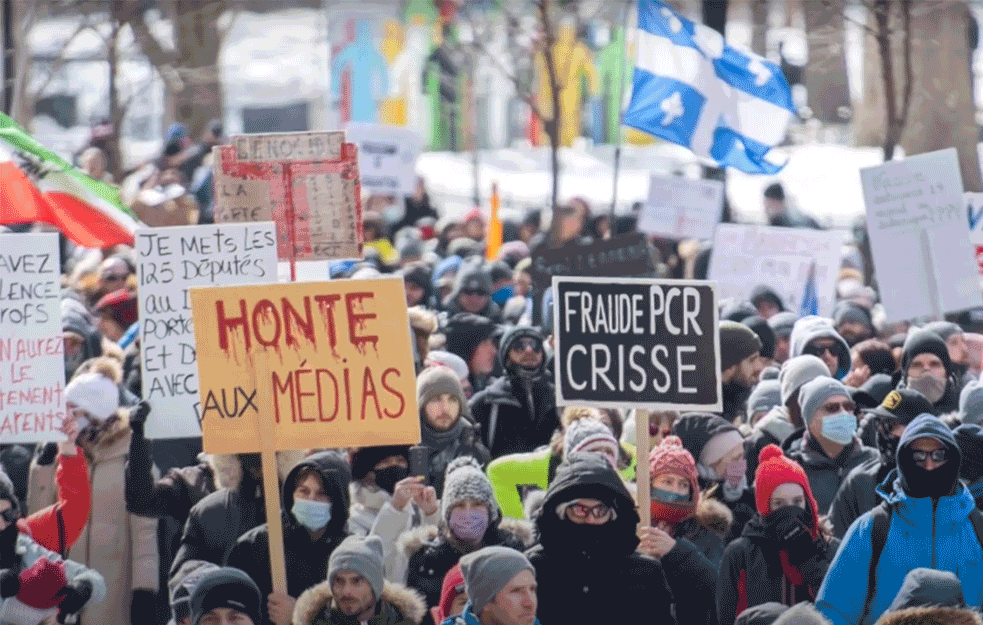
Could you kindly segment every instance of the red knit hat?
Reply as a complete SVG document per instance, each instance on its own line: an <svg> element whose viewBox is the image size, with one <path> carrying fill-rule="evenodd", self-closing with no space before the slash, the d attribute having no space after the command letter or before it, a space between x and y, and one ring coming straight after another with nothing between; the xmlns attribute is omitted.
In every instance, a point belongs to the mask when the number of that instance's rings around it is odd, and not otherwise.
<svg viewBox="0 0 983 625"><path fill-rule="evenodd" d="M692 502L697 502L700 494L697 471L693 457L683 446L681 439L677 436L668 436L662 440L660 444L651 450L649 457L651 478L664 473L671 473L686 478L690 484Z"/></svg>
<svg viewBox="0 0 983 625"><path fill-rule="evenodd" d="M770 499L775 489L783 484L791 483L797 484L803 488L810 510L814 537L818 535L818 506L812 492L807 475L801 466L795 461L785 456L779 446L770 443L759 453L759 463L755 473L754 487L757 511L762 517L770 513Z"/></svg>
<svg viewBox="0 0 983 625"><path fill-rule="evenodd" d="M450 612L453 601L458 594L465 592L464 587L464 579L459 562L451 568L444 577L438 606L432 608L432 614L436 623L440 623L449 616L453 616Z"/></svg>
<svg viewBox="0 0 983 625"><path fill-rule="evenodd" d="M32 566L22 571L19 576L20 588L16 596L6 599L0 607L0 621L17 625L36 625L57 613L56 608L64 598L55 595L66 586L67 580L63 565L42 557Z"/></svg>

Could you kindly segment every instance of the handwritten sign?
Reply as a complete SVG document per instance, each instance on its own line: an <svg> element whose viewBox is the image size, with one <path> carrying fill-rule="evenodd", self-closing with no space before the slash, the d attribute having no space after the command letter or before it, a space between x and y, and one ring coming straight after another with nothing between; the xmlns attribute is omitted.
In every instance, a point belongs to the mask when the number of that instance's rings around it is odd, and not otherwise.
<svg viewBox="0 0 983 625"><path fill-rule="evenodd" d="M330 132L303 132L237 135L232 137L231 142L234 147L238 161L297 161L338 160L341 156L342 149L345 139L344 133L339 131Z"/></svg>
<svg viewBox="0 0 983 625"><path fill-rule="evenodd" d="M274 449L416 444L420 439L412 346L407 318L403 280L396 278L387 279L262 285L258 286L193 288L191 292L197 350L204 446L209 453L259 452L260 417L272 421ZM271 406L270 411L259 412L262 405Z"/></svg>
<svg viewBox="0 0 983 625"><path fill-rule="evenodd" d="M549 288L553 276L599 276L622 277L652 277L655 273L650 247L643 234L637 233L622 235L605 240L596 240L588 245L582 245L572 242L558 248L546 249L538 249L533 252L530 273L535 285L540 288Z"/></svg>
<svg viewBox="0 0 983 625"><path fill-rule="evenodd" d="M46 442L65 438L58 431L65 417L64 384L65 371L60 304L60 262L58 234L0 234L0 439L3 443L32 442Z"/></svg>
<svg viewBox="0 0 983 625"><path fill-rule="evenodd" d="M868 228L880 291L889 320L901 320L932 316L937 317L943 314L983 305L976 265L964 219L963 189L956 150L951 148L862 169L860 173L867 213Z"/></svg>
<svg viewBox="0 0 983 625"><path fill-rule="evenodd" d="M358 146L359 154L360 181L363 188L371 192L386 195L413 195L416 184L415 164L423 148L423 141L419 134L408 128L354 122L346 125L345 134L349 140Z"/></svg>
<svg viewBox="0 0 983 625"><path fill-rule="evenodd" d="M713 237L714 229L719 221L723 205L723 182L715 180L694 180L673 176L652 175L651 179L648 200L639 219L638 226L639 231L666 237L708 239Z"/></svg>
<svg viewBox="0 0 983 625"><path fill-rule="evenodd" d="M717 283L717 294L722 299L747 300L755 286L767 285L781 297L788 310L799 311L811 264L816 263L816 283L820 315L831 315L835 301L835 289L839 271L841 248L845 235L844 231L821 231L799 228L783 228L747 225L719 224L716 230L708 277Z"/></svg>
<svg viewBox="0 0 983 625"><path fill-rule="evenodd" d="M965 192L964 197L967 213L970 241L974 251L976 260L980 275L983 276L983 193Z"/></svg>
<svg viewBox="0 0 983 625"><path fill-rule="evenodd" d="M136 230L135 249L138 271L141 344L142 397L151 403L156 417L149 419L146 428L148 438L173 438L201 436L196 354L189 288L195 286L252 284L276 281L277 269L275 229L272 223L226 224Z"/></svg>

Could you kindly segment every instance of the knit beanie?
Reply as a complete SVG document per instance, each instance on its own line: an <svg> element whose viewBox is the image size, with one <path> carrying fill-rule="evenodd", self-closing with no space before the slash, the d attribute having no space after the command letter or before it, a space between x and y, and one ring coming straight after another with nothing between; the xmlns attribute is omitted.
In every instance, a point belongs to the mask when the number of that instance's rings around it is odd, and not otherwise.
<svg viewBox="0 0 983 625"><path fill-rule="evenodd" d="M230 608L245 614L255 623L260 623L263 616L263 597L258 587L248 574L239 569L231 567L222 567L203 574L192 592L190 603L191 625L198 625L207 613L216 608Z"/></svg>
<svg viewBox="0 0 983 625"><path fill-rule="evenodd" d="M449 319L444 331L446 339L445 347L446 351L456 354L466 362L470 360L474 350L479 343L493 336L496 329L495 324L488 318L470 313L457 313Z"/></svg>
<svg viewBox="0 0 983 625"><path fill-rule="evenodd" d="M450 394L458 399L461 405L462 414L464 414L467 405L462 386L456 373L445 367L437 366L425 368L417 377L417 393L420 412L423 413L427 404L432 400L443 394Z"/></svg>
<svg viewBox="0 0 983 625"><path fill-rule="evenodd" d="M757 309L748 301L733 300L725 302L721 308L719 318L721 321L726 320L740 323L745 319L752 316L756 316L758 313Z"/></svg>
<svg viewBox="0 0 983 625"><path fill-rule="evenodd" d="M725 435L740 437L738 429L720 416L706 413L685 413L673 424L673 434L679 437L684 448L699 462L709 466L702 457L706 448L712 439ZM715 454L708 454L708 459ZM721 458L726 450L720 454ZM715 460L719 460L718 456Z"/></svg>
<svg viewBox="0 0 983 625"><path fill-rule="evenodd" d="M959 418L962 423L980 424L983 420L983 383L975 379L967 383L962 390L960 394L959 409Z"/></svg>
<svg viewBox="0 0 983 625"><path fill-rule="evenodd" d="M792 483L802 487L807 501L810 507L809 513L812 519L813 536L818 534L818 518L817 514L818 506L812 492L808 478L804 470L800 464L784 455L780 447L770 443L759 452L759 463L755 471L754 485L756 509L760 516L765 516L772 512L770 505L770 499L775 489L783 484Z"/></svg>
<svg viewBox="0 0 983 625"><path fill-rule="evenodd" d="M467 378L469 374L469 369L467 363L459 356L450 352L441 350L433 350L427 352L425 362L427 366L436 365L447 367L453 371L457 375L459 380Z"/></svg>
<svg viewBox="0 0 983 625"><path fill-rule="evenodd" d="M63 564L43 557L30 567L19 573L20 588L16 596L5 599L0 606L0 622L4 625L38 625L47 619L57 614L57 607L64 598L56 595L68 584Z"/></svg>
<svg viewBox="0 0 983 625"><path fill-rule="evenodd" d="M962 455L962 460L960 466L960 477L971 486L983 476L983 428L977 424L963 424L956 428L953 433Z"/></svg>
<svg viewBox="0 0 983 625"><path fill-rule="evenodd" d="M760 355L765 358L771 359L774 355L775 344L776 340L775 334L768 324L766 320L759 316L755 315L747 318L741 321L742 324L750 328L757 336L761 342Z"/></svg>
<svg viewBox="0 0 983 625"><path fill-rule="evenodd" d="M874 330L872 319L869 311L855 303L848 301L840 301L834 308L832 316L834 326L838 326L842 323L860 323L870 330Z"/></svg>
<svg viewBox="0 0 983 625"><path fill-rule="evenodd" d="M763 380L758 383L753 390L747 401L747 413L750 415L761 412L768 412L773 408L781 404L781 386L778 380Z"/></svg>
<svg viewBox="0 0 983 625"><path fill-rule="evenodd" d="M446 617L453 616L450 612L451 607L457 595L464 592L465 588L465 584L460 562L457 562L446 574L443 580L440 597L434 622L439 625Z"/></svg>
<svg viewBox="0 0 983 625"><path fill-rule="evenodd" d="M489 546L461 557L460 564L469 600L475 615L480 615L483 610L508 583L520 572L528 570L535 574L535 569L525 555L512 548L500 546Z"/></svg>
<svg viewBox="0 0 983 625"><path fill-rule="evenodd" d="M810 355L802 355L788 360L783 365L779 379L781 386L781 401L784 406L794 397L798 397L798 391L805 383L817 377L830 377L832 373L824 362L816 356Z"/></svg>
<svg viewBox="0 0 983 625"><path fill-rule="evenodd" d="M378 463L392 456L399 456L404 457L409 463L409 446L403 445L395 446L376 446L360 448L351 453L351 468L353 480L362 480L371 472Z"/></svg>
<svg viewBox="0 0 983 625"><path fill-rule="evenodd" d="M947 321L937 321L926 324L923 329L936 334L944 341L948 341L948 338L956 334L962 334L964 331L958 324Z"/></svg>
<svg viewBox="0 0 983 625"><path fill-rule="evenodd" d="M692 502L698 502L700 491L697 471L694 458L683 446L682 441L676 436L668 436L663 439L658 446L652 449L649 455L650 471L650 479L661 474L670 473L687 479L690 485Z"/></svg>
<svg viewBox="0 0 983 625"><path fill-rule="evenodd" d="M840 395L850 398L850 391L840 382L832 378L818 377L802 386L799 398L803 420L808 427L816 413L826 400L834 396Z"/></svg>
<svg viewBox="0 0 983 625"><path fill-rule="evenodd" d="M168 584L170 604L173 621L179 623L190 616L190 597L196 585L206 573L219 569L220 567L212 563L201 560L189 560L183 564L176 574L172 576Z"/></svg>
<svg viewBox="0 0 983 625"><path fill-rule="evenodd" d="M572 422L564 431L564 457L568 457L571 453L583 451L594 443L605 443L614 447L614 456L618 455L618 444L611 431L601 420L589 418L582 418Z"/></svg>
<svg viewBox="0 0 983 625"><path fill-rule="evenodd" d="M768 319L768 324L775 334L776 338L786 338L790 337L794 325L798 318L793 312L781 312L774 315Z"/></svg>
<svg viewBox="0 0 983 625"><path fill-rule="evenodd" d="M753 330L742 324L734 321L724 320L719 322L719 333L721 364L721 370L725 371L753 354L758 353L762 347L762 343Z"/></svg>
<svg viewBox="0 0 983 625"><path fill-rule="evenodd" d="M477 460L469 456L462 456L452 460L448 465L445 474L444 488L441 500L441 517L445 523L449 523L451 511L457 505L469 499L487 505L489 509L489 520L497 519L499 509L492 486Z"/></svg>
<svg viewBox="0 0 983 625"><path fill-rule="evenodd" d="M904 343L901 368L905 376L913 359L920 354L927 353L937 356L942 362L948 375L953 370L947 347L944 340L934 333L924 329L920 329L909 334Z"/></svg>
<svg viewBox="0 0 983 625"><path fill-rule="evenodd" d="M105 420L112 416L120 406L120 394L117 385L111 380L102 374L94 372L80 374L72 379L65 389L64 395L66 403L74 404L99 420Z"/></svg>
<svg viewBox="0 0 983 625"><path fill-rule="evenodd" d="M336 575L342 571L349 571L357 573L367 581L372 588L374 598L378 600L382 594L384 582L383 567L383 545L380 537L373 535L362 537L353 535L346 538L340 544L331 554L329 559L327 580L332 584Z"/></svg>

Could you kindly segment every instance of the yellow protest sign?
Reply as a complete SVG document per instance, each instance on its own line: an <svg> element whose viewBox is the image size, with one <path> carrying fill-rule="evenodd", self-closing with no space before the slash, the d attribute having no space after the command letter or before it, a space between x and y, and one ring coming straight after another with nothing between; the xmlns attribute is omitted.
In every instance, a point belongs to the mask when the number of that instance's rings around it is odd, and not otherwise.
<svg viewBox="0 0 983 625"><path fill-rule="evenodd" d="M415 372L403 281L399 277L373 280L192 288L191 293L198 363L204 449L210 453L239 453L275 449L415 444L421 439L416 397ZM273 439L260 442L260 431L268 432ZM274 424L259 423L260 416Z"/></svg>

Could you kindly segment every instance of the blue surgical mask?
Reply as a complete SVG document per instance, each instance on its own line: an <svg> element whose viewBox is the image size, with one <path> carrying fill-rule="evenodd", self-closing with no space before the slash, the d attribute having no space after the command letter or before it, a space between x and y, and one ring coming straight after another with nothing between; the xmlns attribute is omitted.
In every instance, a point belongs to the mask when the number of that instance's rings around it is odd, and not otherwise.
<svg viewBox="0 0 983 625"><path fill-rule="evenodd" d="M689 502L690 498L690 494L682 494L653 487L650 487L650 497L666 503L672 503Z"/></svg>
<svg viewBox="0 0 983 625"><path fill-rule="evenodd" d="M847 445L852 441L857 428L857 420L855 415L846 412L842 412L836 415L825 417L822 424L822 435L828 440L840 445Z"/></svg>
<svg viewBox="0 0 983 625"><path fill-rule="evenodd" d="M317 531L325 528L331 519L331 503L301 499L295 499L291 511L295 519L303 526L312 531Z"/></svg>
<svg viewBox="0 0 983 625"><path fill-rule="evenodd" d="M493 301L500 306L504 306L507 301L514 295L514 286L505 286L495 292L492 296Z"/></svg>

